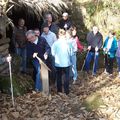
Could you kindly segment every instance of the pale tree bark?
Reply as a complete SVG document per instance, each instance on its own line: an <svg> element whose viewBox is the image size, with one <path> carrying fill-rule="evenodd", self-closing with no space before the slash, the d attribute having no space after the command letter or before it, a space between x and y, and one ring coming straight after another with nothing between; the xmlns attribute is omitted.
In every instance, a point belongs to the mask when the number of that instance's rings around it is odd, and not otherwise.
<svg viewBox="0 0 120 120"><path fill-rule="evenodd" d="M8 17L6 15L6 11L8 0L1 0L0 3L0 54L1 58L0 59L2 59L6 57L9 53L8 48L9 50L9 42L10 42L9 38L6 38L6 26L8 21ZM0 74L8 74L8 63L4 61L0 64Z"/></svg>

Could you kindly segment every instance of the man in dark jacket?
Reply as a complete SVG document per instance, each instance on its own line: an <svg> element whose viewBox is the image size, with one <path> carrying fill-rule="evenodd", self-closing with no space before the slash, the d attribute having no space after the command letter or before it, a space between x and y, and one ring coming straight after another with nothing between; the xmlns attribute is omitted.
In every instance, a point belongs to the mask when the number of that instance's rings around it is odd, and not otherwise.
<svg viewBox="0 0 120 120"><path fill-rule="evenodd" d="M49 30L57 35L58 33L58 27L53 21L53 17L51 13L47 13L45 16L45 22L44 23L48 22L47 23L49 27Z"/></svg>
<svg viewBox="0 0 120 120"><path fill-rule="evenodd" d="M90 63L92 59L94 60L93 67L93 69L92 74L95 75L96 75L97 69L98 69L98 65L99 51L102 46L103 42L103 37L101 33L99 32L97 27L95 26L94 26L92 31L88 33L87 37L88 47L88 51L85 62L84 71L85 69L88 73L90 68Z"/></svg>
<svg viewBox="0 0 120 120"><path fill-rule="evenodd" d="M13 33L13 41L15 46L16 52L16 54L22 58L21 62L20 71L20 72L25 73L26 73L26 61L27 63L26 56L26 41L27 43L25 34L27 30L27 29L25 25L25 20L21 18L18 20L18 26L14 28Z"/></svg>
<svg viewBox="0 0 120 120"><path fill-rule="evenodd" d="M59 28L66 30L70 29L72 25L72 22L69 18L69 16L67 12L64 12L62 15L62 19L60 20L58 24Z"/></svg>
<svg viewBox="0 0 120 120"><path fill-rule="evenodd" d="M27 45L28 57L32 58L32 62L36 72L35 83L35 90L38 91L42 91L42 82L40 78L40 66L39 61L35 58L34 57L35 55L39 55L37 56L39 57L44 61L46 60L50 52L50 48L48 44L45 39L46 38L36 36L35 32L32 30L28 30L30 31L27 31L26 35L27 39L29 42Z"/></svg>

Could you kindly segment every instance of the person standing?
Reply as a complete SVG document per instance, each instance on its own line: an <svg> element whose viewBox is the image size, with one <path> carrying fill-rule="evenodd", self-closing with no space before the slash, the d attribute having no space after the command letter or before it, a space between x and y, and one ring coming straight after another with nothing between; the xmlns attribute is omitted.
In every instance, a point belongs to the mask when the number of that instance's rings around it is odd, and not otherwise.
<svg viewBox="0 0 120 120"><path fill-rule="evenodd" d="M58 31L58 26L53 22L53 18L51 13L47 13L45 16L45 23L46 21L49 27L49 30L57 35Z"/></svg>
<svg viewBox="0 0 120 120"><path fill-rule="evenodd" d="M20 72L25 73L26 73L26 55L27 55L26 51L27 53L26 48L26 44L27 42L25 34L27 30L26 26L25 25L25 20L22 18L21 17L18 21L18 26L14 28L13 33L13 41L15 46L16 52L16 53L19 57L20 55L22 59L20 68Z"/></svg>
<svg viewBox="0 0 120 120"><path fill-rule="evenodd" d="M62 92L62 75L63 71L65 75L64 84L64 92L65 94L69 94L69 89L70 73L69 74L70 70L69 70L71 65L70 58L71 55L70 50L70 46L69 46L65 36L65 30L60 29L58 33L59 38L58 39L52 46L51 52L52 50L52 55L54 56L55 60L56 73L57 79L56 77L57 81L57 92Z"/></svg>
<svg viewBox="0 0 120 120"><path fill-rule="evenodd" d="M44 23L42 27L43 31L41 35L41 36L45 38L50 47L54 44L53 43L57 40L56 34L50 31L49 28L48 23Z"/></svg>
<svg viewBox="0 0 120 120"><path fill-rule="evenodd" d="M71 28L72 24L72 22L69 18L69 16L67 12L65 12L62 14L62 18L58 23L58 27L61 29L67 30Z"/></svg>
<svg viewBox="0 0 120 120"><path fill-rule="evenodd" d="M42 82L40 76L40 66L39 61L35 58L34 57L35 55L39 55L37 56L39 57L44 61L46 61L48 57L48 56L50 53L50 47L46 41L45 38L36 36L36 34L33 30L29 30L28 32L27 30L26 37L28 41L27 47L28 51L28 57L31 58L32 58L32 62L35 69L36 76L35 79L35 91L42 91Z"/></svg>
<svg viewBox="0 0 120 120"><path fill-rule="evenodd" d="M75 26L73 26L70 28L72 31L72 35L75 40L77 44L77 48L78 50L77 51L81 53L84 49L84 47L81 43L77 35L77 30Z"/></svg>
<svg viewBox="0 0 120 120"><path fill-rule="evenodd" d="M70 61L71 60L72 65L70 69L70 76L71 76L73 80L73 83L74 85L77 79L77 66L76 65L77 59L76 55L77 51L77 43L75 39L73 37L72 30L68 30L67 29L66 34L67 41L70 47L71 57Z"/></svg>
<svg viewBox="0 0 120 120"><path fill-rule="evenodd" d="M90 67L90 63L93 59L94 63L93 64L93 69L92 74L93 76L96 75L97 69L98 69L98 65L99 51L102 46L103 42L103 37L101 33L99 32L98 27L94 26L92 30L92 31L87 34L88 49L88 51L85 61L84 70L88 72L86 73L89 73Z"/></svg>
<svg viewBox="0 0 120 120"><path fill-rule="evenodd" d="M46 23L44 23L43 26L43 32L41 36L45 38L50 47L50 49L56 40L57 42L57 39L56 34L50 31L49 28L48 24ZM50 54L48 59L47 62L48 65L51 70L51 72L49 73L51 81L54 83L55 81L55 69L54 56L53 58L52 54Z"/></svg>
<svg viewBox="0 0 120 120"><path fill-rule="evenodd" d="M117 47L117 41L115 36L115 32L113 31L109 31L109 35L108 36L105 40L103 46L103 50L105 57L105 73L107 73L111 76L113 73L113 65L116 53Z"/></svg>

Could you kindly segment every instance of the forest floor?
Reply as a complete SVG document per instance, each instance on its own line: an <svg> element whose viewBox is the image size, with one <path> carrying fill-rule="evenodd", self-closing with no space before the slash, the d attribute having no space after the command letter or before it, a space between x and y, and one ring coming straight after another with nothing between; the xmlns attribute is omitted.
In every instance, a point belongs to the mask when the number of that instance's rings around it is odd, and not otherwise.
<svg viewBox="0 0 120 120"><path fill-rule="evenodd" d="M62 93L56 94L56 88L52 87L51 91L51 95L47 96L41 93L36 93L34 92L28 93L23 96L19 96L15 98L15 107L12 107L11 97L5 94L0 93L0 120L120 120L120 79L117 74L117 70L115 69L113 76L107 76L109 75L103 73L104 69L100 69L99 72L95 78L95 76L84 74L86 73L79 72L79 76L77 81L76 84L70 84L70 94L66 95Z"/></svg>

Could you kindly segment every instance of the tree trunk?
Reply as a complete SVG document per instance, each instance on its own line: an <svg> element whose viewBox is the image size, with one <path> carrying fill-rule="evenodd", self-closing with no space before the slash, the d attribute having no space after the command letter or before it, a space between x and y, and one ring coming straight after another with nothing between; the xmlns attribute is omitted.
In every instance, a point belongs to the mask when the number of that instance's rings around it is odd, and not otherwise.
<svg viewBox="0 0 120 120"><path fill-rule="evenodd" d="M0 16L0 54L2 58L4 58L8 55L9 51L8 50L9 46L9 42L10 42L9 38L6 38L6 29L7 17L5 15L1 15L3 16ZM4 63L0 65L0 75L6 74L10 73L8 71L8 63L6 62L2 62Z"/></svg>

